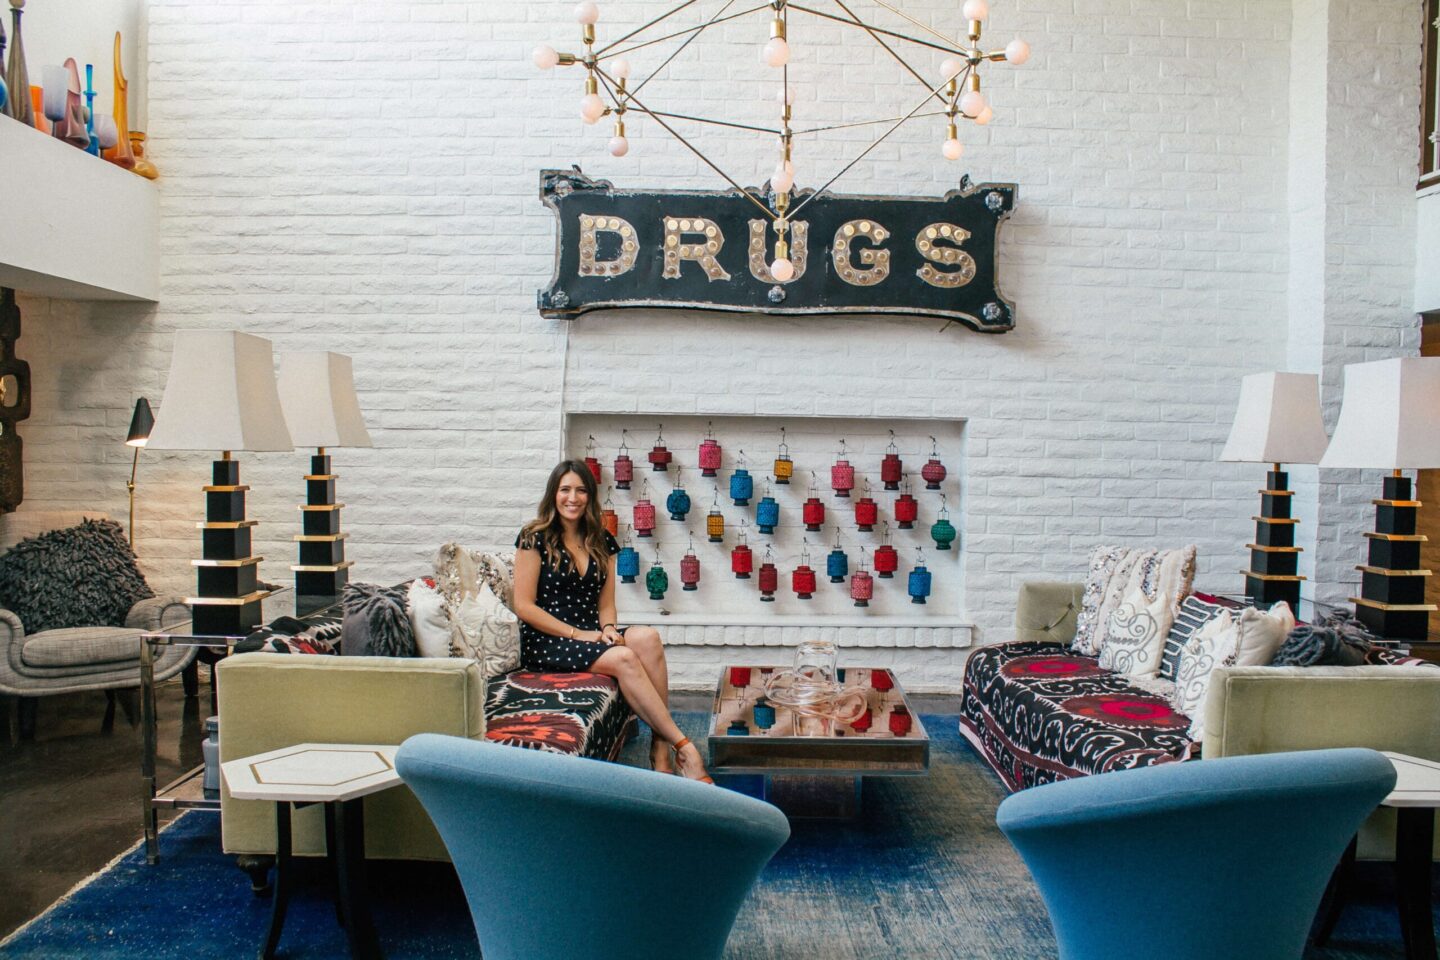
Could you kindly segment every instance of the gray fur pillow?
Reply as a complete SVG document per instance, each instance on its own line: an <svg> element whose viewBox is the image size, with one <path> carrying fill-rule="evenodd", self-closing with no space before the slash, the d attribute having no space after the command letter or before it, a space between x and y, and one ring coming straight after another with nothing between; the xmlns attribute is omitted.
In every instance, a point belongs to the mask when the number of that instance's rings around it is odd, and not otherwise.
<svg viewBox="0 0 1440 960"><path fill-rule="evenodd" d="M413 657L417 655L415 638L407 610L408 584L392 587L366 583L350 583L345 586L343 594L344 615L341 639L341 653L346 656L376 656Z"/></svg>
<svg viewBox="0 0 1440 960"><path fill-rule="evenodd" d="M23 540L0 558L0 606L18 615L28 635L55 628L101 626L124 626L129 610L138 601L155 595L136 566L136 559L118 522L107 520L85 520L75 526L51 531Z"/></svg>

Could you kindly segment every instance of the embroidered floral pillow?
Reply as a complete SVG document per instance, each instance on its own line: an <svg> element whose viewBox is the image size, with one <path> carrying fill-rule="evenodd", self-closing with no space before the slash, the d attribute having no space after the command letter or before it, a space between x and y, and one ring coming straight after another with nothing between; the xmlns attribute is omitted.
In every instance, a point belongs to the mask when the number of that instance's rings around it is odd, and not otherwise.
<svg viewBox="0 0 1440 960"><path fill-rule="evenodd" d="M452 646L455 656L472 658L478 663L487 678L505 674L518 668L520 657L519 622L517 617L496 595L487 584L482 583L475 594L464 598L457 604L450 607L450 617L452 628Z"/></svg>
<svg viewBox="0 0 1440 960"><path fill-rule="evenodd" d="M1116 608L1111 616L1099 654L1099 666L1123 675L1137 677L1155 677L1159 671L1165 640L1174 619L1171 597L1163 590L1151 601L1140 587L1135 587Z"/></svg>
<svg viewBox="0 0 1440 960"><path fill-rule="evenodd" d="M1200 739L1203 734L1205 705L1212 674L1217 666L1233 663L1238 643L1237 622L1228 609L1212 620L1197 634L1189 640L1181 654L1177 675L1173 707L1192 721L1188 733L1192 739Z"/></svg>

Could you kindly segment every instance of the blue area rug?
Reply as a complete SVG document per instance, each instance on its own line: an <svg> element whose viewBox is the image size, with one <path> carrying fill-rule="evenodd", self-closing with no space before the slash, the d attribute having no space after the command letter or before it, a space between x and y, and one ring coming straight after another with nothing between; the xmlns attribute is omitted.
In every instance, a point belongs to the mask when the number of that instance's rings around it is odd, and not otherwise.
<svg viewBox="0 0 1440 960"><path fill-rule="evenodd" d="M772 861L740 914L726 955L735 960L878 960L882 958L1053 958L1056 952L1045 908L1017 856L994 825L994 811L1005 792L958 735L953 716L923 718L933 739L930 777L867 781L863 816L854 823L797 822L792 839ZM0 946L4 960L117 957L126 960L227 960L255 955L268 921L269 900L252 896L247 879L220 850L218 816L192 811L161 834L162 862L150 868L138 846ZM371 864L375 924L390 960L480 957L462 894L449 865L395 862ZM1376 960L1403 956L1388 869L1361 864L1360 897L1343 915L1329 949L1308 952L1306 960ZM287 920L280 950L287 959L347 957L319 863L306 863ZM685 732L701 743L702 715L680 715ZM624 761L642 766L646 739L628 744Z"/></svg>

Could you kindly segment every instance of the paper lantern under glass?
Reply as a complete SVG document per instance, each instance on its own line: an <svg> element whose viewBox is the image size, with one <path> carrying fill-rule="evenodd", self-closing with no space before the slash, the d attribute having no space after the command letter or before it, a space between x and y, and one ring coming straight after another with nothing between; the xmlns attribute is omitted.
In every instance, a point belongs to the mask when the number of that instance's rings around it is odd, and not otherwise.
<svg viewBox="0 0 1440 960"><path fill-rule="evenodd" d="M666 472L672 459L672 453L664 446L663 432L657 427L657 437L654 445L647 458L655 472Z"/></svg>
<svg viewBox="0 0 1440 960"><path fill-rule="evenodd" d="M854 467L846 460L845 443L842 438L841 442L840 459L831 467L831 484L836 496L848 498L854 486Z"/></svg>
<svg viewBox="0 0 1440 960"><path fill-rule="evenodd" d="M722 464L722 448L713 436L713 429L707 424L707 434L700 444L698 452L698 459L702 477L714 477Z"/></svg>
<svg viewBox="0 0 1440 960"><path fill-rule="evenodd" d="M894 430L890 431L891 440L881 464L881 478L885 490L897 490L903 475L903 465L898 453L898 449L894 440Z"/></svg>
<svg viewBox="0 0 1440 960"><path fill-rule="evenodd" d="M617 489L626 490L630 489L630 484L633 478L633 462L629 455L629 449L624 438L624 431L622 431L622 441L613 464L614 485Z"/></svg>
<svg viewBox="0 0 1440 960"><path fill-rule="evenodd" d="M785 429L781 429L782 436L777 455L773 468L774 479L777 484L789 484L790 480L793 475L793 462L789 455L789 450L785 440Z"/></svg>
<svg viewBox="0 0 1440 960"><path fill-rule="evenodd" d="M913 727L913 717L905 706L897 704L893 708L888 720L888 726L892 734L898 737L906 736Z"/></svg>
<svg viewBox="0 0 1440 960"><path fill-rule="evenodd" d="M872 727L872 711L867 707L860 716L850 724L852 728L856 733L865 733Z"/></svg>

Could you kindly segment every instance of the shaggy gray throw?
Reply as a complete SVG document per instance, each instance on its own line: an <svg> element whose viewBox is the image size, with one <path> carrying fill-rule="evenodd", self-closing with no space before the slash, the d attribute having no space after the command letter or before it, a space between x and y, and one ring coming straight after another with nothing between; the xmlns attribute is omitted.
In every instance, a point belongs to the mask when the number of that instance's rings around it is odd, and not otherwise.
<svg viewBox="0 0 1440 960"><path fill-rule="evenodd" d="M123 626L131 607L140 600L155 596L141 573L120 524L110 520L86 520L73 527L50 531L22 541L0 558L0 606L18 615L28 635L55 628L98 626Z"/></svg>
<svg viewBox="0 0 1440 960"><path fill-rule="evenodd" d="M412 657L417 655L414 635L407 611L408 586L388 587L366 583L349 583L344 587L343 602L344 615L341 640L341 654L347 656L383 656Z"/></svg>

